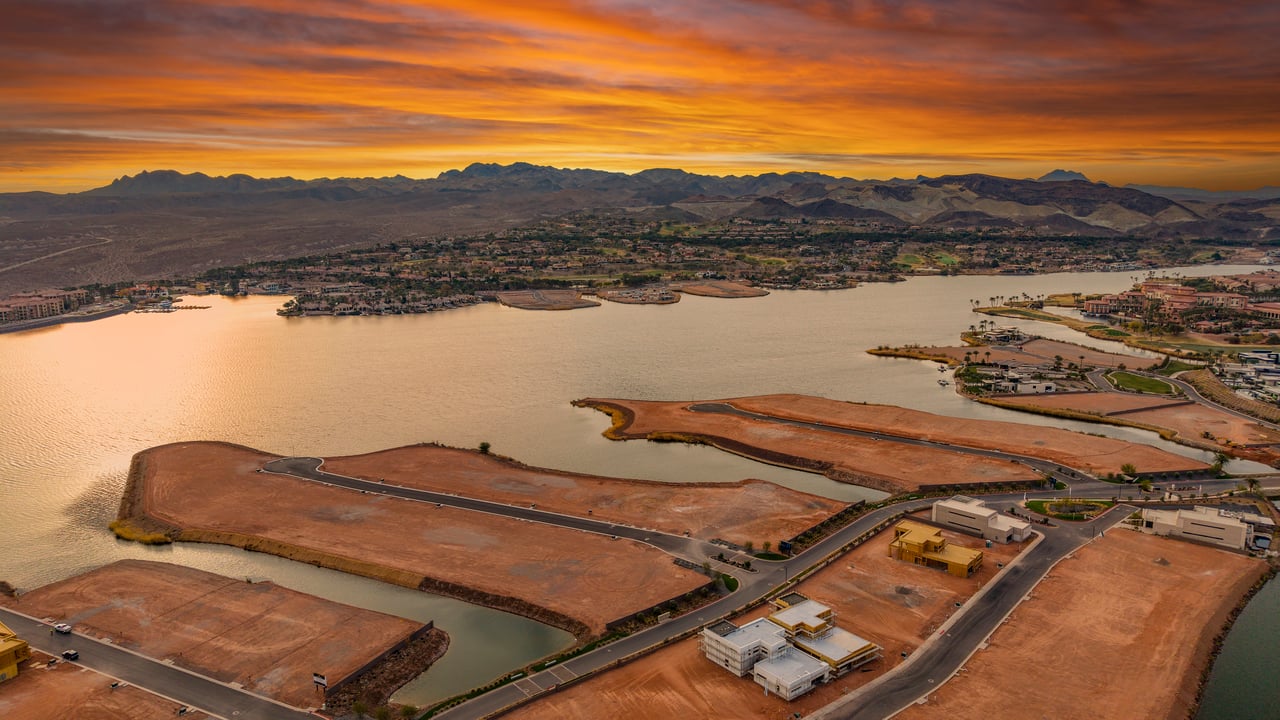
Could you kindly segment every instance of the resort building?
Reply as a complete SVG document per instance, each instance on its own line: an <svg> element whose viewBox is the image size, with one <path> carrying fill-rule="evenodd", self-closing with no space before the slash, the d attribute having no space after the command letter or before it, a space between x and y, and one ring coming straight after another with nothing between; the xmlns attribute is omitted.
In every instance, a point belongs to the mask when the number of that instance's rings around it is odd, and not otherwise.
<svg viewBox="0 0 1280 720"><path fill-rule="evenodd" d="M1250 542L1253 534L1253 527L1241 519L1238 513L1232 513L1214 508L1201 506L1188 509L1143 509L1140 530L1158 535L1171 536L1242 551Z"/></svg>
<svg viewBox="0 0 1280 720"><path fill-rule="evenodd" d="M1249 299L1244 295L1232 292L1200 292L1191 287L1165 281L1147 281L1139 284L1135 289L1117 294L1105 295L1099 298L1086 300L1082 303L1085 316L1105 316L1113 314L1136 315L1150 308L1157 308L1162 316L1172 319L1180 318L1187 311L1202 307L1209 307L1245 310Z"/></svg>
<svg viewBox="0 0 1280 720"><path fill-rule="evenodd" d="M751 674L755 682L769 692L789 700L804 694L818 684L840 676L852 669L878 658L882 649L873 643L834 625L835 613L830 607L794 592L774 601L777 612L741 626L723 620L704 629L701 638L702 649L708 659L741 677Z"/></svg>
<svg viewBox="0 0 1280 720"><path fill-rule="evenodd" d="M14 678L17 674L19 663L32 657L27 642L18 638L8 627L0 622L0 682Z"/></svg>
<svg viewBox="0 0 1280 720"><path fill-rule="evenodd" d="M965 496L958 495L949 499L935 502L932 507L931 521L979 536L987 540L1003 543L1020 542L1028 538L1031 531L1031 524L1024 520L1004 515L979 500Z"/></svg>
<svg viewBox="0 0 1280 720"><path fill-rule="evenodd" d="M889 545L889 556L899 560L916 564L945 569L951 574L958 577L969 577L981 568L983 551L952 545L943 537L940 529L909 520L903 520L894 529L894 538Z"/></svg>
<svg viewBox="0 0 1280 720"><path fill-rule="evenodd" d="M62 290L51 289L34 292L16 293L0 301L0 324L25 321L57 316L78 308L83 303L87 301L87 292L83 290Z"/></svg>

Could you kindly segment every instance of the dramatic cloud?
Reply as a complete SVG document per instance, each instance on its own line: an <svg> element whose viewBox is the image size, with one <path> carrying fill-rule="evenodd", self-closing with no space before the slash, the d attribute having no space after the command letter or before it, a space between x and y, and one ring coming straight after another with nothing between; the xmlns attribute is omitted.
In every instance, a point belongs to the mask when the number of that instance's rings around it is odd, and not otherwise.
<svg viewBox="0 0 1280 720"><path fill-rule="evenodd" d="M9 0L0 29L0 189L83 189L127 172L168 167L217 173L428 176L476 160L635 170L657 165L726 173L809 168L855 177L976 172L1028 177L1065 164L1107 181L1234 187L1279 184L1280 4L1249 0L1216 6L1187 0L996 0L979 4L931 0L709 0L702 2L459 0Z"/></svg>

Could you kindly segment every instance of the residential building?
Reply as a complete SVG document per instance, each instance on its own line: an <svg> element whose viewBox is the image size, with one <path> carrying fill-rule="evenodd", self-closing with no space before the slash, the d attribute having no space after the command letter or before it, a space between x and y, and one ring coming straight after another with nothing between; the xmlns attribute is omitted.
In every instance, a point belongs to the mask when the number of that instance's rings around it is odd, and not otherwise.
<svg viewBox="0 0 1280 720"><path fill-rule="evenodd" d="M894 537L889 546L889 556L899 560L916 564L940 568L957 577L969 577L982 567L983 551L950 544L943 536L940 529L910 520L903 520L894 529Z"/></svg>
<svg viewBox="0 0 1280 720"><path fill-rule="evenodd" d="M1210 507L1199 506L1187 509L1143 509L1140 530L1158 535L1172 536L1242 551L1252 539L1253 527L1239 518L1237 514Z"/></svg>
<svg viewBox="0 0 1280 720"><path fill-rule="evenodd" d="M83 290L62 290L50 289L32 292L16 293L0 301L0 324L45 318L57 316L77 308L87 300L87 292Z"/></svg>
<svg viewBox="0 0 1280 720"><path fill-rule="evenodd" d="M985 539L1003 543L1020 542L1030 537L1031 527L1029 522L1002 514L995 509L987 506L981 501L970 497L957 495L949 499L935 502L932 507L932 522L955 528L965 532L977 535Z"/></svg>
<svg viewBox="0 0 1280 720"><path fill-rule="evenodd" d="M808 692L816 685L842 675L855 668L880 657L882 647L834 625L835 613L831 608L797 593L791 593L774 601L777 612L739 627L728 621L720 621L704 629L701 636L702 649L708 659L741 677L751 674L755 682L769 692L789 700Z"/></svg>
<svg viewBox="0 0 1280 720"><path fill-rule="evenodd" d="M0 622L0 682L14 678L18 673L19 664L32 656L27 642L19 638L4 624Z"/></svg>

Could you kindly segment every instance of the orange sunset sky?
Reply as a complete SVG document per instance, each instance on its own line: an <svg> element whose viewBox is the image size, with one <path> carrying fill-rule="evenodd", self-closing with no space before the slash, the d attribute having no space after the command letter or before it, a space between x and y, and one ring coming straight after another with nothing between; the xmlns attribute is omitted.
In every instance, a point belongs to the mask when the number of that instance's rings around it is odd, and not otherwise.
<svg viewBox="0 0 1280 720"><path fill-rule="evenodd" d="M424 178L477 161L530 163L627 171L666 166L721 175L807 169L863 179L979 172L1031 178L1058 167L1081 171L1096 180L1237 189L1280 183L1280 2L1266 1L1022 0L971 2L908 0L702 0L685 2L489 0L5 0L0 8L0 191L79 191L146 169L315 177L405 175Z"/></svg>

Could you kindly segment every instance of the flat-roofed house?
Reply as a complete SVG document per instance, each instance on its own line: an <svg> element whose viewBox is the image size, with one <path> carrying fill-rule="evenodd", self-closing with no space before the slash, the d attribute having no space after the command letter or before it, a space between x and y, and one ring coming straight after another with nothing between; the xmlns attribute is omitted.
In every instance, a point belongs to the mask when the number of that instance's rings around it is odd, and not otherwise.
<svg viewBox="0 0 1280 720"><path fill-rule="evenodd" d="M983 555L982 551L949 544L943 536L940 529L909 520L903 520L894 529L894 537L889 546L889 555L896 559L915 564L941 568L958 577L969 577L981 568Z"/></svg>
<svg viewBox="0 0 1280 720"><path fill-rule="evenodd" d="M981 501L970 497L957 495L951 498L935 502L932 507L931 521L979 536L985 539L1003 543L1020 542L1030 536L1031 526L1029 522L1004 515L995 509L987 506Z"/></svg>
<svg viewBox="0 0 1280 720"><path fill-rule="evenodd" d="M1211 507L1198 506L1190 509L1143 509L1142 514L1141 530L1158 535L1172 536L1242 551L1252 539L1253 527L1238 517Z"/></svg>

